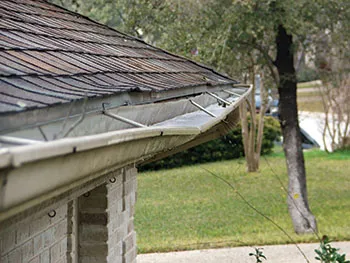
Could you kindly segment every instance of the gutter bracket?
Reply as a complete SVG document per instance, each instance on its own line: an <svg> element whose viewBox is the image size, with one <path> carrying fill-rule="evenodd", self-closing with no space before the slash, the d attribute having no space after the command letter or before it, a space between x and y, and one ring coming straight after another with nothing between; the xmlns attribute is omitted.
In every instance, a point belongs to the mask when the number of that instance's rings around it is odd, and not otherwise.
<svg viewBox="0 0 350 263"><path fill-rule="evenodd" d="M217 118L217 116L211 112L207 110L203 107L197 103L191 100L188 101L192 102L190 103L202 111L206 113L212 117Z"/></svg>
<svg viewBox="0 0 350 263"><path fill-rule="evenodd" d="M232 103L226 100L211 92L207 91L206 93L211 96L215 98L224 104L224 106L229 105L233 104Z"/></svg>
<svg viewBox="0 0 350 263"><path fill-rule="evenodd" d="M149 127L140 123L126 118L112 113L107 111L104 109L102 112L103 114L112 118L123 122L131 125L136 127L145 128Z"/></svg>

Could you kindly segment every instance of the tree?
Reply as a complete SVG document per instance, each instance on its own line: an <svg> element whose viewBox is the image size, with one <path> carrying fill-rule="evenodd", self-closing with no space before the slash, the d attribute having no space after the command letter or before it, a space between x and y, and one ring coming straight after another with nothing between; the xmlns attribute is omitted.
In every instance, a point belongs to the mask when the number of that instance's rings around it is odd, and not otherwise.
<svg viewBox="0 0 350 263"><path fill-rule="evenodd" d="M344 149L350 147L350 107L349 103L350 99L350 51L348 38L350 25L350 21L344 21L337 25L332 32L322 32L316 39L316 48L317 52L314 58L315 66L322 82L318 87L322 99L325 116L325 122L323 132L324 143L326 151L332 151L340 149ZM326 137L330 138L330 146L326 142Z"/></svg>
<svg viewBox="0 0 350 263"><path fill-rule="evenodd" d="M308 5L308 1L299 1L291 3L290 1L263 1L259 0L243 1L209 1L200 12L192 14L192 18L198 16L196 26L200 28L196 31L199 36L196 46L202 59L207 60L212 64L220 69L224 69L238 65L240 70L259 63L267 68L272 83L277 85L280 98L280 121L284 139L283 144L287 162L287 167L289 178L287 203L296 233L306 233L316 231L317 227L315 218L311 212L308 204L305 169L298 118L296 96L296 74L294 66L294 53L297 46L295 40L293 42L293 34L297 35L299 40L309 32L304 27L305 21L300 22L304 5ZM210 16L210 21L202 18L206 16ZM186 45L180 45L186 53ZM226 70L232 74L238 74L231 70ZM191 41L190 37L187 42Z"/></svg>
<svg viewBox="0 0 350 263"><path fill-rule="evenodd" d="M268 99L267 92L263 84L263 81L259 75L250 74L254 77L253 86L251 99L248 99L241 104L240 109L240 115L242 130L242 137L247 168L247 172L257 172L259 168L261 150L262 150L263 133L264 129L264 116L267 110ZM256 89L259 89L260 99L260 110L258 116L256 113L255 93ZM247 107L249 110L249 116L248 118L247 111Z"/></svg>
<svg viewBox="0 0 350 263"><path fill-rule="evenodd" d="M334 0L330 1L306 0L293 1L281 0L277 1L269 0L231 1L227 0L217 1L196 1L202 3L199 10L191 10L190 16L186 16L186 9L179 7L183 29L175 20L162 44L162 37L157 43L192 58L209 64L234 76L242 77L239 72L256 64L261 64L269 77L270 83L277 86L280 99L280 122L284 139L283 146L285 154L289 180L287 203L296 233L307 233L317 231L316 220L310 210L308 202L305 167L298 121L298 112L296 96L296 82L295 57L297 48L302 48L312 53L314 46L309 37L316 35L320 32L332 32L335 26L349 20L349 9L345 0L341 1ZM187 29L180 37L173 38L169 37L169 33L174 32L176 27L180 33ZM190 48L198 51L195 56L190 53Z"/></svg>
<svg viewBox="0 0 350 263"><path fill-rule="evenodd" d="M247 68L255 63L263 65L268 71L270 82L277 86L280 99L280 122L284 139L283 143L289 179L287 203L296 233L317 232L316 220L310 210L308 202L304 159L302 150L296 98L296 82L295 55L298 48L306 49L311 53L314 47L310 37L317 34L321 31L332 32L335 26L349 20L349 8L347 8L347 1L311 1L307 0L291 1L284 0L276 1L271 0L229 1L208 1L201 11L194 14L191 19L197 15L199 18L196 22L199 39L195 44L202 59L221 69L234 75L238 72L226 68L234 66L240 70ZM211 18L206 20L206 16Z"/></svg>
<svg viewBox="0 0 350 263"><path fill-rule="evenodd" d="M348 25L350 9L347 0L300 0L296 1L282 0L201 0L193 1L171 0L164 1L150 0L121 0L117 3L123 3L119 10L113 10L121 18L113 20L109 25L118 27L125 31L145 39L153 44L195 60L209 64L233 77L241 79L245 77L241 72L247 72L254 65L260 65L265 72L265 86L277 86L280 99L280 122L284 139L283 146L285 154L289 180L287 203L296 233L305 233L317 231L316 221L310 210L308 203L305 167L302 149L296 98L296 82L295 57L296 51L301 48L312 53L315 49L314 36L322 32L333 32L337 26ZM104 15L103 9L88 9L89 15L98 17ZM349 40L349 28L345 29L343 42ZM101 2L110 3L106 0L95 0L95 2ZM86 2L81 0L74 0L78 2Z"/></svg>

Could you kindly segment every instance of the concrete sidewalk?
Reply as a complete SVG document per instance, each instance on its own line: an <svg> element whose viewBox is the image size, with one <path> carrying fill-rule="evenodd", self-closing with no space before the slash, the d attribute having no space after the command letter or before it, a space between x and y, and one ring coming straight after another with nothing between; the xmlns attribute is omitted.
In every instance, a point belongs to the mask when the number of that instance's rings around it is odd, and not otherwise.
<svg viewBox="0 0 350 263"><path fill-rule="evenodd" d="M237 247L233 248L214 249L176 252L164 253L142 254L138 255L137 260L138 263L237 263L254 263L257 261L248 254L255 251L252 247ZM267 259L267 260L262 261L268 263L303 263L308 262L299 252L295 245L276 245L272 246L263 246L263 252ZM299 244L300 248L304 252L310 263L321 262L315 260L316 253L313 251L319 247L319 243L313 243L311 244ZM346 253L346 258L349 259L350 255L350 242L332 242L332 247L340 248L339 253L343 254Z"/></svg>

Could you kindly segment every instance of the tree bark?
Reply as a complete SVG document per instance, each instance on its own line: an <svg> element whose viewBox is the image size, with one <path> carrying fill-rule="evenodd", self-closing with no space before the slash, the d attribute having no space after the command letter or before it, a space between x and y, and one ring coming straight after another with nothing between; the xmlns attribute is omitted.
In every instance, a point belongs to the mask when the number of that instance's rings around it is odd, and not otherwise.
<svg viewBox="0 0 350 263"><path fill-rule="evenodd" d="M283 25L279 25L276 40L277 55L275 63L279 74L279 82L278 89L280 100L279 109L280 117L280 121L283 137L283 146L286 159L288 175L289 179L287 200L289 212L292 220L295 232L299 234L306 233L311 233L317 231L316 219L310 210L308 202L307 191L306 177L304 159L302 148L302 143L298 119L296 85L296 74L294 66L294 61L293 40L291 35L289 35Z"/></svg>

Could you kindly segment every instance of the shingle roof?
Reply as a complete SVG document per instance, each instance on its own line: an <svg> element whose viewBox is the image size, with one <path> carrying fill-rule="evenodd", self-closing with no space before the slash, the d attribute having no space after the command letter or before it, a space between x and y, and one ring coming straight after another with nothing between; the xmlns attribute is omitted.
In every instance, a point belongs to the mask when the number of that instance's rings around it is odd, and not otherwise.
<svg viewBox="0 0 350 263"><path fill-rule="evenodd" d="M0 0L0 113L38 108L63 103L68 103L73 100L81 99L86 96L89 98L116 94L127 91L161 91L201 85L209 85L213 86L231 84L236 82L208 68L149 45L142 41L131 37L81 16L41 0Z"/></svg>

